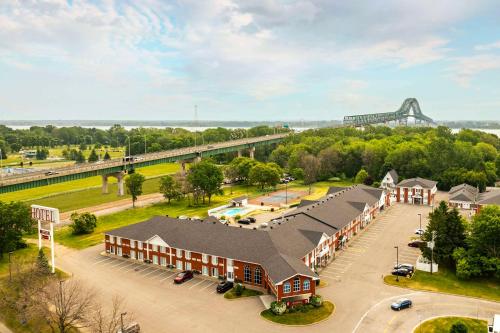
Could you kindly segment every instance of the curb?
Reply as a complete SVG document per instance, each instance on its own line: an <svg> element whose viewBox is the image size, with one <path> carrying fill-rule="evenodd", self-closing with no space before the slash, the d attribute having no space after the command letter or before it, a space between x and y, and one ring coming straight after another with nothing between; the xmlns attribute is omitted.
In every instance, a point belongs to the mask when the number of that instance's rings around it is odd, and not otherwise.
<svg viewBox="0 0 500 333"><path fill-rule="evenodd" d="M466 316L460 316L448 315L444 315L442 316L438 316L430 317L423 321L419 324L414 327L411 332L414 333L416 333L416 329L420 326L426 322L436 319L441 318L447 318L451 317L458 318L465 318L469 319L482 320L487 322L487 320L486 318L482 319Z"/></svg>
<svg viewBox="0 0 500 333"><path fill-rule="evenodd" d="M477 297L475 296L471 296L459 294L440 291L436 291L407 287L399 286L387 283L384 279L383 283L388 286L404 289L422 292L439 294L455 296L473 299L484 301L492 302L496 303L500 303L500 301L495 300L491 299Z"/></svg>
<svg viewBox="0 0 500 333"><path fill-rule="evenodd" d="M301 324L303 325L297 324L290 325L288 324L278 323L266 318L261 315L262 312L267 310L267 309L260 312L259 315L260 318L270 323L281 326L286 327L304 327L313 326L324 322L330 319L334 316L337 307L336 307L335 303L329 301L334 307L331 314L327 317L319 321L313 323L307 324Z"/></svg>

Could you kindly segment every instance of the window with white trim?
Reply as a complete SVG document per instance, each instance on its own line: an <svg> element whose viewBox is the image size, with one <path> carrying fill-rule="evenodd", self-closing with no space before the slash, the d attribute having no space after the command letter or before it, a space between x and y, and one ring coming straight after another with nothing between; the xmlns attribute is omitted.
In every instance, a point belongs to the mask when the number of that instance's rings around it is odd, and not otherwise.
<svg viewBox="0 0 500 333"><path fill-rule="evenodd" d="M218 267L212 267L211 276L214 277L218 277L219 275L219 271Z"/></svg>
<svg viewBox="0 0 500 333"><path fill-rule="evenodd" d="M116 240L117 245L121 245L121 238L119 237L117 237Z"/></svg>
<svg viewBox="0 0 500 333"><path fill-rule="evenodd" d="M115 253L114 246L112 245L110 245L110 253L113 254Z"/></svg>
<svg viewBox="0 0 500 333"><path fill-rule="evenodd" d="M233 259L226 259L227 261L227 266L233 266Z"/></svg>
<svg viewBox="0 0 500 333"><path fill-rule="evenodd" d="M296 277L294 280L294 292L296 292L300 291L300 278Z"/></svg>
<svg viewBox="0 0 500 333"><path fill-rule="evenodd" d="M156 265L158 264L158 256L157 255L153 255L153 264L157 264Z"/></svg>
<svg viewBox="0 0 500 333"><path fill-rule="evenodd" d="M167 266L167 262L165 257L160 257L160 262L161 266Z"/></svg>
<svg viewBox="0 0 500 333"><path fill-rule="evenodd" d="M166 247L162 246L160 246L160 252L162 253L166 253Z"/></svg>
<svg viewBox="0 0 500 333"><path fill-rule="evenodd" d="M187 259L191 259L191 252L189 251L185 251L185 258Z"/></svg>
<svg viewBox="0 0 500 333"><path fill-rule="evenodd" d="M176 255L178 258L182 258L182 250L180 249L176 249Z"/></svg>
<svg viewBox="0 0 500 333"><path fill-rule="evenodd" d="M208 263L208 255L206 254L202 254L202 262L204 263Z"/></svg>
<svg viewBox="0 0 500 333"><path fill-rule="evenodd" d="M120 256L122 255L122 248L121 247L117 247L117 255Z"/></svg>
<svg viewBox="0 0 500 333"><path fill-rule="evenodd" d="M206 276L208 275L208 267L206 266L202 266L202 274Z"/></svg>
<svg viewBox="0 0 500 333"><path fill-rule="evenodd" d="M133 251L131 248L130 253L130 257L133 259L137 259L136 257L136 253L134 249Z"/></svg>
<svg viewBox="0 0 500 333"><path fill-rule="evenodd" d="M192 267L190 262L186 262L185 265L185 269L187 270L191 270L191 266Z"/></svg>
<svg viewBox="0 0 500 333"><path fill-rule="evenodd" d="M261 284L262 282L262 277L261 270L258 266L255 270L254 275L254 283L257 284Z"/></svg>
<svg viewBox="0 0 500 333"><path fill-rule="evenodd" d="M246 282L250 282L252 281L251 276L251 271L249 266L247 265L245 265L244 268L244 281Z"/></svg>
<svg viewBox="0 0 500 333"><path fill-rule="evenodd" d="M289 282L285 282L283 285L283 292L286 293L290 293L291 291L291 286Z"/></svg>
<svg viewBox="0 0 500 333"><path fill-rule="evenodd" d="M179 260L176 261L176 266L178 270L183 270L183 262Z"/></svg>
<svg viewBox="0 0 500 333"><path fill-rule="evenodd" d="M153 245L152 250L152 251L157 252L158 250L158 246L157 245Z"/></svg>
<svg viewBox="0 0 500 333"><path fill-rule="evenodd" d="M217 256L213 256L212 255L211 260L212 265L217 265L218 263L218 258Z"/></svg>
<svg viewBox="0 0 500 333"><path fill-rule="evenodd" d="M303 290L306 291L310 290L310 280L306 279L305 281L304 279L303 286Z"/></svg>
<svg viewBox="0 0 500 333"><path fill-rule="evenodd" d="M138 258L136 259L141 260L143 260L143 256L144 258L143 253L144 252L140 251L138 253Z"/></svg>
<svg viewBox="0 0 500 333"><path fill-rule="evenodd" d="M138 249L142 250L143 248L143 242L141 241L137 241L137 245Z"/></svg>

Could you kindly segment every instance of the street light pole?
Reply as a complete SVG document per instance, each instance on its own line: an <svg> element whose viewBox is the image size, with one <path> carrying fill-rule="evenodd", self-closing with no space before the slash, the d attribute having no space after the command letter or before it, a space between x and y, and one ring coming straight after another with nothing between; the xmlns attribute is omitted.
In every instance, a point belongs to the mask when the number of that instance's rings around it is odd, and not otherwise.
<svg viewBox="0 0 500 333"><path fill-rule="evenodd" d="M147 143L146 139L147 141L146 137L146 133L144 136L144 154L148 153L147 152Z"/></svg>
<svg viewBox="0 0 500 333"><path fill-rule="evenodd" d="M399 247L397 246L393 247L396 248L397 258L397 264L396 266L398 270L399 268ZM396 275L396 281L399 282L399 275Z"/></svg>
<svg viewBox="0 0 500 333"><path fill-rule="evenodd" d="M121 328L121 333L124 333L124 330L123 317L124 316L128 313L126 312L124 312L120 314Z"/></svg>
<svg viewBox="0 0 500 333"><path fill-rule="evenodd" d="M285 204L287 204L287 188L288 182L285 182L285 195L286 193L285 198Z"/></svg>

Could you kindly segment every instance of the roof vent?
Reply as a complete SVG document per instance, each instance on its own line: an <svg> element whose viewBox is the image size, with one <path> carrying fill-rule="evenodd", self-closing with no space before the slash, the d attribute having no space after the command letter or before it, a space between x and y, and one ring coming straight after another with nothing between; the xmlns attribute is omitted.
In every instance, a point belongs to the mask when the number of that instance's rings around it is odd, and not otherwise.
<svg viewBox="0 0 500 333"><path fill-rule="evenodd" d="M241 228L242 228L242 225L238 226Z"/></svg>
<svg viewBox="0 0 500 333"><path fill-rule="evenodd" d="M257 228L255 227L253 227L253 230L257 230Z"/></svg>

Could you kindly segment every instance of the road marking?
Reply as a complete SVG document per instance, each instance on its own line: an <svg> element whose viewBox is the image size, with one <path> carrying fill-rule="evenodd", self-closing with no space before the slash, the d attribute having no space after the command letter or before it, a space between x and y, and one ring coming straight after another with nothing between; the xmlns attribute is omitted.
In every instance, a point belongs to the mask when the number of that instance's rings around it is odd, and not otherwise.
<svg viewBox="0 0 500 333"><path fill-rule="evenodd" d="M203 284L201 283L205 282L205 280L199 280L201 281L189 287L189 289L191 289L199 285L199 284Z"/></svg>
<svg viewBox="0 0 500 333"><path fill-rule="evenodd" d="M116 264L113 264L108 267L112 268L117 267L123 265L123 264L127 264L129 262L124 261L120 261Z"/></svg>
<svg viewBox="0 0 500 333"><path fill-rule="evenodd" d="M387 322L386 327L384 330L384 333L388 332L388 330L393 321L396 317L397 316L396 314Z"/></svg>
<svg viewBox="0 0 500 333"><path fill-rule="evenodd" d="M206 286L199 290L204 290L211 286L212 286L217 283L209 281L210 283Z"/></svg>
<svg viewBox="0 0 500 333"><path fill-rule="evenodd" d="M141 276L144 277L145 277L159 270L158 268L156 269L155 269L152 271L144 275Z"/></svg>
<svg viewBox="0 0 500 333"><path fill-rule="evenodd" d="M128 265L126 265L122 267L121 267L117 270L121 270L125 268L129 267L133 265L135 265L135 263L131 262L129 262Z"/></svg>
<svg viewBox="0 0 500 333"><path fill-rule="evenodd" d="M153 275L150 277L148 278L151 279L157 278L165 274L166 273L170 273L167 271L162 271L164 270L160 268L159 270L161 271L160 274L154 275Z"/></svg>
<svg viewBox="0 0 500 333"><path fill-rule="evenodd" d="M173 273L168 276L160 280L160 282L161 282L168 279L174 275L176 274L174 273Z"/></svg>
<svg viewBox="0 0 500 333"><path fill-rule="evenodd" d="M108 257L107 257L99 261L92 263L92 265L97 265L97 264L107 261L112 259Z"/></svg>

